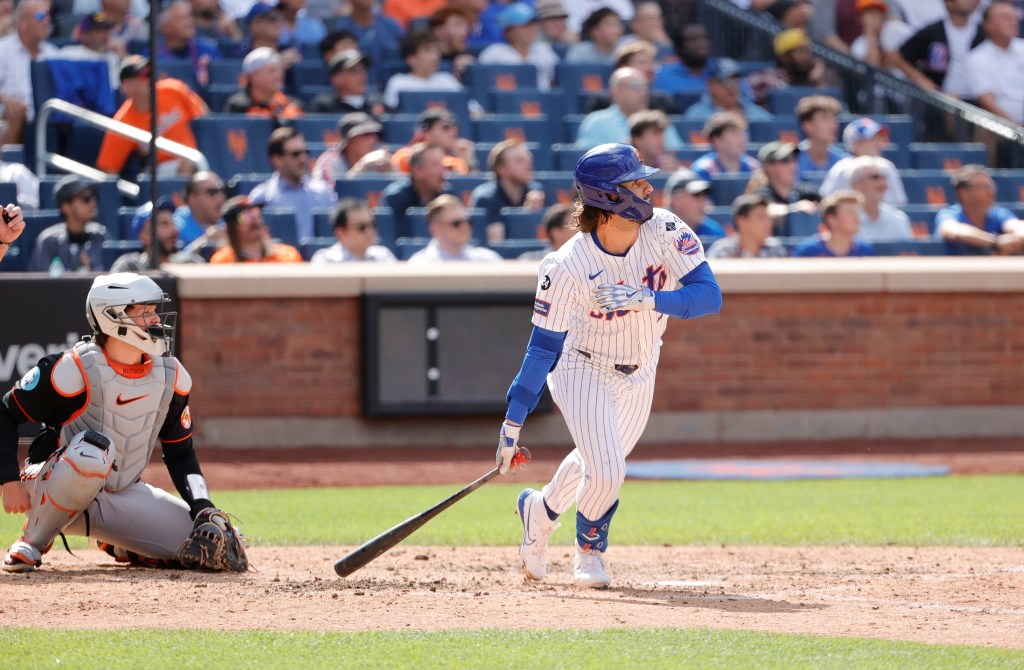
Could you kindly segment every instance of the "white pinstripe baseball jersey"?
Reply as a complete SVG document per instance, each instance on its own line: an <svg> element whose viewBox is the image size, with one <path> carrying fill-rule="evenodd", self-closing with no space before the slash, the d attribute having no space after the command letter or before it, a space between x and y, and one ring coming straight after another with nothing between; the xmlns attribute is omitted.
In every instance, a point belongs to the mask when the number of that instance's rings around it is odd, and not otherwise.
<svg viewBox="0 0 1024 670"><path fill-rule="evenodd" d="M643 365L657 357L668 317L655 311L622 311L604 315L592 306L591 291L600 284L619 283L635 287L646 286L655 291L678 289L680 279L705 261L704 251L699 239L692 229L668 210L656 208L653 217L641 225L638 239L624 255L613 255L601 248L595 233L579 233L558 250L548 255L541 263L532 321L534 325L556 332L568 332L563 350L582 350L610 363Z"/></svg>

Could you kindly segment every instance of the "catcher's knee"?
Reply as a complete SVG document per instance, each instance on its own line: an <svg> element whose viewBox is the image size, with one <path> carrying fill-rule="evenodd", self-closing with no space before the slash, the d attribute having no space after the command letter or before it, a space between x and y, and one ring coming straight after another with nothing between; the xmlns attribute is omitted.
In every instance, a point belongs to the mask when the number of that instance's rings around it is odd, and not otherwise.
<svg viewBox="0 0 1024 670"><path fill-rule="evenodd" d="M68 512L77 512L86 507L102 489L111 471L114 459L114 450L109 437L90 429L75 435L61 452L41 484L46 496L41 496L40 502L44 503L48 500L60 508Z"/></svg>

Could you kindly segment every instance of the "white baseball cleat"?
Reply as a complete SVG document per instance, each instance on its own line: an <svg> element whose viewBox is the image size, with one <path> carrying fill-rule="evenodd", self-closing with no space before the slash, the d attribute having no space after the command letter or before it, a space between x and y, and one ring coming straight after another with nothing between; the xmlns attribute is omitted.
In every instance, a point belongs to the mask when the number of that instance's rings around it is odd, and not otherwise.
<svg viewBox="0 0 1024 670"><path fill-rule="evenodd" d="M4 559L2 566L3 571L18 573L30 572L42 564L41 557L41 552L22 540L19 540L12 545Z"/></svg>
<svg viewBox="0 0 1024 670"><path fill-rule="evenodd" d="M611 580L606 570L603 553L595 550L583 550L577 546L574 560L573 575L574 581L578 586L597 589L603 589L610 586Z"/></svg>
<svg viewBox="0 0 1024 670"><path fill-rule="evenodd" d="M541 581L546 577L546 556L549 536L561 525L556 521L551 521L545 508L541 492L533 489L525 489L520 493L517 503L517 513L521 518L524 528L523 540L519 551L525 574L530 580Z"/></svg>

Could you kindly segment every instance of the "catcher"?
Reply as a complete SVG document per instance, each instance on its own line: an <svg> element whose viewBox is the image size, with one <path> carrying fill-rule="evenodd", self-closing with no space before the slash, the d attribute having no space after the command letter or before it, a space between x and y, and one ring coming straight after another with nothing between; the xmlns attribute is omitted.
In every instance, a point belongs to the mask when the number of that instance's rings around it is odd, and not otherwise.
<svg viewBox="0 0 1024 670"><path fill-rule="evenodd" d="M249 566L241 538L225 514L213 505L192 444L192 423L188 402L192 381L182 364L171 354L176 313L163 311L170 299L152 279L131 272L97 276L86 298L86 316L94 333L67 351L42 358L0 401L0 489L6 513L27 513L22 537L9 548L1 568L9 572L30 572L39 566L59 533L89 537L118 561L141 565L245 572ZM162 444L163 459L181 499L139 480L158 441ZM32 442L24 469L18 474L18 425L27 421L40 422L43 428Z"/></svg>

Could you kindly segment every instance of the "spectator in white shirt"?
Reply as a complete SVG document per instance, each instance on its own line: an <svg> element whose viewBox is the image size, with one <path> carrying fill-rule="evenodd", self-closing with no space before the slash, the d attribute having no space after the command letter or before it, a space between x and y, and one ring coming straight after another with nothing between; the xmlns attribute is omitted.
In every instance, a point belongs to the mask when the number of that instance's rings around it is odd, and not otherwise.
<svg viewBox="0 0 1024 670"><path fill-rule="evenodd" d="M452 74L438 71L442 53L439 42L434 35L428 32L408 34L400 43L400 52L410 71L393 75L388 79L383 95L383 104L391 110L397 110L399 105L399 94L404 91L461 91L464 87Z"/></svg>
<svg viewBox="0 0 1024 670"><path fill-rule="evenodd" d="M882 159L874 156L859 156L850 160L849 172L852 189L864 196L859 211L861 222L859 236L868 242L912 240L914 236L909 217L903 212L883 201L888 188L888 182L881 166Z"/></svg>
<svg viewBox="0 0 1024 670"><path fill-rule="evenodd" d="M887 179L887 189L885 193L885 202L898 207L906 204L908 200L902 180L898 170L892 162L882 156L887 136L887 128L870 118L863 117L854 120L843 130L843 140L851 155L840 160L830 168L819 189L821 195L825 196L836 191L849 189L851 182L850 176L851 162L854 158L862 156L871 156L879 159L876 163Z"/></svg>
<svg viewBox="0 0 1024 670"><path fill-rule="evenodd" d="M472 233L472 226L461 201L453 195L445 194L437 197L428 204L426 215L431 240L425 248L415 253L409 260L409 264L431 264L450 261L473 261L496 262L502 261L501 256L492 250L470 244Z"/></svg>
<svg viewBox="0 0 1024 670"><path fill-rule="evenodd" d="M311 264L323 264L366 261L387 263L396 262L396 258L388 248L374 243L377 239L377 228L373 214L366 201L354 198L344 198L337 203L331 215L333 230L336 240L335 244L327 248L316 251L311 258Z"/></svg>
<svg viewBox="0 0 1024 670"><path fill-rule="evenodd" d="M21 144L24 126L34 120L35 114L31 76L31 62L54 56L59 50L47 40L52 28L49 2L44 0L24 0L15 10L16 30L0 40L0 114L7 127L0 140L0 144Z"/></svg>
<svg viewBox="0 0 1024 670"><path fill-rule="evenodd" d="M595 63L612 65L615 60L615 50L623 40L624 30L621 16L612 9L604 7L593 12L582 24L581 41L571 46L568 50L564 59L566 63Z"/></svg>
<svg viewBox="0 0 1024 670"><path fill-rule="evenodd" d="M1024 123L1024 39L1019 38L1019 21L1016 6L1009 0L994 0L983 12L982 26L989 38L967 54L966 69L972 93L978 105L990 112L1019 124Z"/></svg>
<svg viewBox="0 0 1024 670"><path fill-rule="evenodd" d="M498 16L498 24L502 28L506 43L491 44L481 52L478 61L483 64L533 64L538 70L537 87L543 90L549 89L554 79L555 67L560 59L549 44L538 40L538 20L534 9L522 2L516 2L506 7Z"/></svg>

